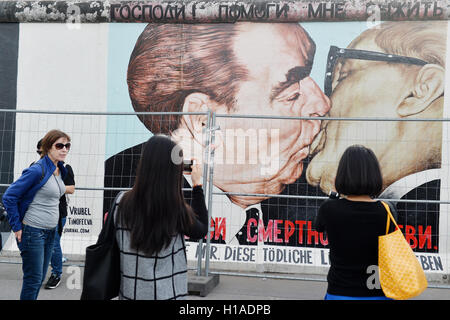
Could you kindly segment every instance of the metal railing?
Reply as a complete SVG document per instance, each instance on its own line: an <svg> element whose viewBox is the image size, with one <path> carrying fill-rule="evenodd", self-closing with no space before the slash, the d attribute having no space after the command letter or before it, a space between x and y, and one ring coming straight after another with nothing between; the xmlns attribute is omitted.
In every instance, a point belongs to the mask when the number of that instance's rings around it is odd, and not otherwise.
<svg viewBox="0 0 450 320"><path fill-rule="evenodd" d="M165 117L170 115L183 116L201 115L207 118L202 142L203 148L203 183L208 209L208 221L211 222L212 218L218 214L213 211L213 205L214 197L232 196L270 198L312 200L324 201L328 196L288 195L269 193L251 193L223 191L217 193L213 190L215 175L215 148L211 147L216 144L216 132L226 128L220 128L217 123L218 119L274 120L289 121L300 121L315 120L338 121L387 122L437 122L446 123L450 122L450 118L432 119L380 118L321 117L292 117L278 116L223 114L219 114L211 111L194 113L172 112L91 112L31 110L19 110L1 109L0 113L10 113L32 115L81 116L93 117L98 116L158 116ZM197 247L198 254L196 271L198 276L214 274L235 275L289 279L320 281L325 280L315 277L278 276L263 274L243 272L210 271L210 259L211 241L210 232L215 231L210 227L206 240L200 240ZM389 199L379 198L383 200L387 200L400 203L416 203L450 205L450 200L433 200ZM83 185L77 186L75 190L88 191L110 191L129 190L131 187L107 187ZM10 185L1 180L0 187L6 188ZM437 236L446 238L448 243L449 234L440 234ZM441 210L439 216L448 215L448 213ZM40 133L45 133L50 127L41 129ZM448 261L447 252L442 252L443 256ZM443 274L448 275L448 265ZM204 260L202 253L203 246L205 249ZM186 188L182 190L188 191L192 189Z"/></svg>

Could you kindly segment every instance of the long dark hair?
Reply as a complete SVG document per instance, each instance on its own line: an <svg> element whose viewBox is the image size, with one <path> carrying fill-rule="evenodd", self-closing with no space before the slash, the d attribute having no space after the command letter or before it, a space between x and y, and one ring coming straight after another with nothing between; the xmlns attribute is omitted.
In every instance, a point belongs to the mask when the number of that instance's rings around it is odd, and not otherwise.
<svg viewBox="0 0 450 320"><path fill-rule="evenodd" d="M169 245L173 236L187 230L192 225L194 213L191 207L185 202L182 190L182 161L173 161L172 154L182 159L182 150L169 137L161 135L155 135L146 142L139 163L133 188L125 194L120 202L118 216L121 225L130 231L131 248L138 250L143 253L149 255L156 254Z"/></svg>
<svg viewBox="0 0 450 320"><path fill-rule="evenodd" d="M354 145L347 148L344 152L340 160L337 171L335 182L336 191L341 194L348 195L368 195L372 197L376 197L381 193L383 185L382 175L379 163L376 156L372 150L361 145Z"/></svg>

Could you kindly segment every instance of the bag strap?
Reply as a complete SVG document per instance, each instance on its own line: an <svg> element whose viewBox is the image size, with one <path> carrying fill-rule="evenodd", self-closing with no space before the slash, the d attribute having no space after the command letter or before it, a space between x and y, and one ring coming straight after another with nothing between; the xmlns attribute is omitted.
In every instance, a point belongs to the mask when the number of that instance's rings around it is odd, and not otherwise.
<svg viewBox="0 0 450 320"><path fill-rule="evenodd" d="M111 205L110 212L109 210L108 215L99 235L97 242L97 244L111 241L111 240L115 235L115 229L116 231L114 220L114 214L116 206L119 204L120 200L124 193L125 192L121 191L116 196L114 200Z"/></svg>
<svg viewBox="0 0 450 320"><path fill-rule="evenodd" d="M112 203L110 210L108 213L108 218L106 219L111 219L111 221L113 224L114 226L114 215L116 208L116 207L119 203L124 193L124 191L120 191L116 196L113 202Z"/></svg>
<svg viewBox="0 0 450 320"><path fill-rule="evenodd" d="M398 230L398 226L391 212L390 208L388 204L382 201L381 202L385 208L387 212L387 217L386 230L386 234L390 233L389 232L390 221L391 219Z"/></svg>
<svg viewBox="0 0 450 320"><path fill-rule="evenodd" d="M31 163L29 167L30 167L35 164L36 164L40 165L42 173L41 174L40 181L38 182L40 182L44 179L45 175L45 171L44 167L42 163L36 161L36 162Z"/></svg>

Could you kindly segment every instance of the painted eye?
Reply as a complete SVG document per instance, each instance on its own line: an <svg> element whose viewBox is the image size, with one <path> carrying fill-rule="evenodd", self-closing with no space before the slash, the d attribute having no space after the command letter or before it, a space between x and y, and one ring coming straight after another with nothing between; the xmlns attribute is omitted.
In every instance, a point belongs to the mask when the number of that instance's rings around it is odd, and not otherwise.
<svg viewBox="0 0 450 320"><path fill-rule="evenodd" d="M290 102L292 101L296 101L300 96L300 92L299 94L298 92L290 96L290 97L286 100Z"/></svg>
<svg viewBox="0 0 450 320"><path fill-rule="evenodd" d="M342 81L346 78L348 77L349 73L345 72L346 73L340 73L338 78L337 81L338 83Z"/></svg>

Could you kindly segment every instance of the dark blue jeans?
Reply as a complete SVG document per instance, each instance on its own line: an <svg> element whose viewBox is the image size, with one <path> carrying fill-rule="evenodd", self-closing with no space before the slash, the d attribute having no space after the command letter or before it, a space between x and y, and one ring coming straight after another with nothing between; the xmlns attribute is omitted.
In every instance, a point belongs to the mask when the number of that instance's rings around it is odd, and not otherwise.
<svg viewBox="0 0 450 320"><path fill-rule="evenodd" d="M53 274L59 277L61 277L62 273L62 258L63 256L60 241L61 238L58 232L55 232L55 237L53 251L51 259L51 263L52 273ZM66 217L65 217L61 219L63 229L66 222Z"/></svg>
<svg viewBox="0 0 450 320"><path fill-rule="evenodd" d="M42 284L46 276L53 248L56 228L50 229L45 229L35 228L28 225L23 225L21 242L17 243L22 259L23 280L22 289L20 297L21 300L36 300Z"/></svg>

